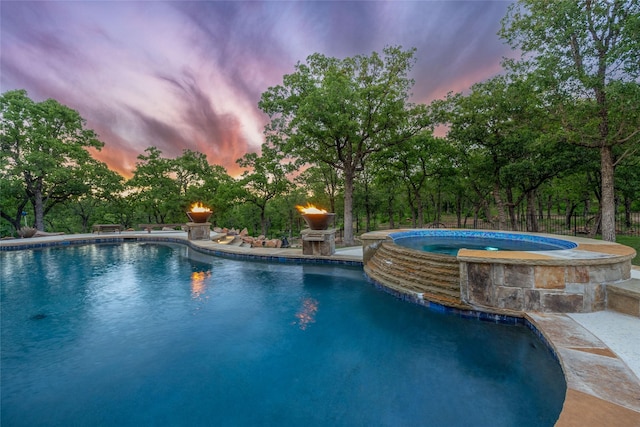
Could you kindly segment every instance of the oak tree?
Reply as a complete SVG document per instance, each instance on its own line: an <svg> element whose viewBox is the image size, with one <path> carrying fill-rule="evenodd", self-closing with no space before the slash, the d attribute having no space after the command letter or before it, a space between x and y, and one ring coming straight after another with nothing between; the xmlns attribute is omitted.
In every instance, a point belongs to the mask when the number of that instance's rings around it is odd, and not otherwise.
<svg viewBox="0 0 640 427"><path fill-rule="evenodd" d="M503 20L500 34L513 48L522 51L522 57L518 62L507 61L508 66L528 69L539 78L539 84L558 94L559 99L571 100L558 103L557 110L563 118L568 140L574 143L599 150L600 158L602 236L604 240L615 241L615 217L614 172L617 162L637 149L640 138L640 125L637 114L632 113L637 107L636 91L630 91L627 99L613 99L612 92L617 90L621 82L637 86L640 73L640 2L636 0L560 0L554 1L532 0L521 0L509 7L507 15ZM628 108L631 114L628 119L613 123L611 115L612 101L620 103ZM625 147L616 153L613 147Z"/></svg>
<svg viewBox="0 0 640 427"><path fill-rule="evenodd" d="M416 106L408 102L413 81L407 76L413 65L415 49L403 50L399 47L386 47L381 55L374 52L369 56L359 55L342 59L328 57L317 53L308 57L305 63L297 63L294 73L284 76L282 85L271 87L262 95L259 106L271 119L265 130L268 142L298 162L300 166L326 164L338 170L344 179L344 244L353 244L353 196L355 176L364 170L365 163L371 154L409 139L428 125L424 106Z"/></svg>
<svg viewBox="0 0 640 427"><path fill-rule="evenodd" d="M100 149L103 145L92 130L86 128L86 122L78 112L51 99L40 102L36 102L30 99L25 90L14 90L3 93L0 99L0 166L0 179L13 194L14 204L0 206L0 215L14 225L28 203L32 205L35 221L35 227L44 232L44 216L54 206L89 191L90 187L86 180L87 170L91 170L95 164L87 148Z"/></svg>

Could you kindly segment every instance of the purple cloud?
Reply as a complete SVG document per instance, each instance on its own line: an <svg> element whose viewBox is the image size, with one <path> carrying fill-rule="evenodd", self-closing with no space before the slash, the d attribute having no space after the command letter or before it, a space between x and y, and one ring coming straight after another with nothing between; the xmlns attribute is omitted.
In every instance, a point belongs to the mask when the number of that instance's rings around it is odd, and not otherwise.
<svg viewBox="0 0 640 427"><path fill-rule="evenodd" d="M106 144L95 156L123 174L130 175L138 155L151 145L157 146L168 156L178 156L184 148L206 153L210 162L224 166L231 173L239 173L235 160L247 152L259 150L267 117L256 107L261 95L269 86L281 84L283 75L292 72L295 64L315 52L337 57L369 54L390 45L417 48L417 62L411 76L417 81L413 91L415 102L428 102L451 91L460 91L499 72L501 58L511 52L495 35L509 3L488 1L273 2L269 1L131 2L0 2L0 90L25 89L34 100L52 98L79 111Z"/></svg>

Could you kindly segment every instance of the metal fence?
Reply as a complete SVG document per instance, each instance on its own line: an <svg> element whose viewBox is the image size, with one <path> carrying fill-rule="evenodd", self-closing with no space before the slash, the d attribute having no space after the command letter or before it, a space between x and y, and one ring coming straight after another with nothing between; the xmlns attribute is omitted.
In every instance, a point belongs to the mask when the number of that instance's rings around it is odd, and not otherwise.
<svg viewBox="0 0 640 427"><path fill-rule="evenodd" d="M545 233L567 235L588 235L593 232L599 235L597 215L590 215L575 214L568 218L563 215L546 215L537 218L537 230L532 230L524 217L518 219L515 224L515 227L509 226L510 231L531 231ZM456 228L498 230L498 224L497 220L490 221L483 219L475 219L472 217L463 218L459 224L457 218L446 217L439 222L425 224L425 228ZM619 214L616 217L616 234L632 236L640 236L640 212L634 212L629 215Z"/></svg>

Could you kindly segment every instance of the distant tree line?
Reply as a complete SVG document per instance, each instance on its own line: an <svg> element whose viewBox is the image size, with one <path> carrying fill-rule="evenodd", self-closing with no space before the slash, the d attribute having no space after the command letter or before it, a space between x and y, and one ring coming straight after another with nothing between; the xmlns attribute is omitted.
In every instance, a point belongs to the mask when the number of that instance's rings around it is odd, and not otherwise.
<svg viewBox="0 0 640 427"><path fill-rule="evenodd" d="M11 235L26 224L44 231L87 232L93 223L118 223L131 228L140 223L181 223L191 203L201 202L213 209L212 223L222 227L248 228L254 234L294 236L303 225L294 206L310 202L337 213L345 244L353 243L357 233L384 227L423 227L455 218L455 225L483 220L502 230L520 229L523 216L528 231L538 231L538 219L552 211L567 218L577 212L595 217L592 233L601 233L605 240L615 240L615 213L640 211L640 43L640 7L637 2L541 1L524 0L511 6L499 34L524 55L518 60L505 60L503 74L472 86L467 93L453 93L426 106L409 103L413 81L408 76L414 62L415 50L388 46L382 53L339 59L313 54L283 78L283 84L267 89L258 105L270 118L260 153L248 153L236 161L246 171L238 178L231 177L222 166L210 164L203 153L187 150L175 158L166 158L158 148L150 145L139 157L132 177L127 180L90 156L88 149L99 149L104 145L77 112L52 100L33 102L24 90L7 91L0 97L0 235ZM433 136L437 125L448 129L444 137Z"/></svg>

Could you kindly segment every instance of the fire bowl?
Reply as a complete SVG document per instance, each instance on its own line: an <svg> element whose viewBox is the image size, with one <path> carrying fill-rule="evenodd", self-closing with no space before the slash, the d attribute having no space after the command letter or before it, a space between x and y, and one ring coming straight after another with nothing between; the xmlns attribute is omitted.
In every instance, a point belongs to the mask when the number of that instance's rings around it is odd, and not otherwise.
<svg viewBox="0 0 640 427"><path fill-rule="evenodd" d="M316 214L301 214L310 229L315 230L326 230L330 221L332 221L335 215L334 213L320 213Z"/></svg>
<svg viewBox="0 0 640 427"><path fill-rule="evenodd" d="M38 230L36 228L28 227L23 227L17 231L18 235L23 238L30 238L34 236Z"/></svg>
<svg viewBox="0 0 640 427"><path fill-rule="evenodd" d="M208 212L186 212L186 213L190 220L194 223L206 223L212 214L211 210Z"/></svg>

